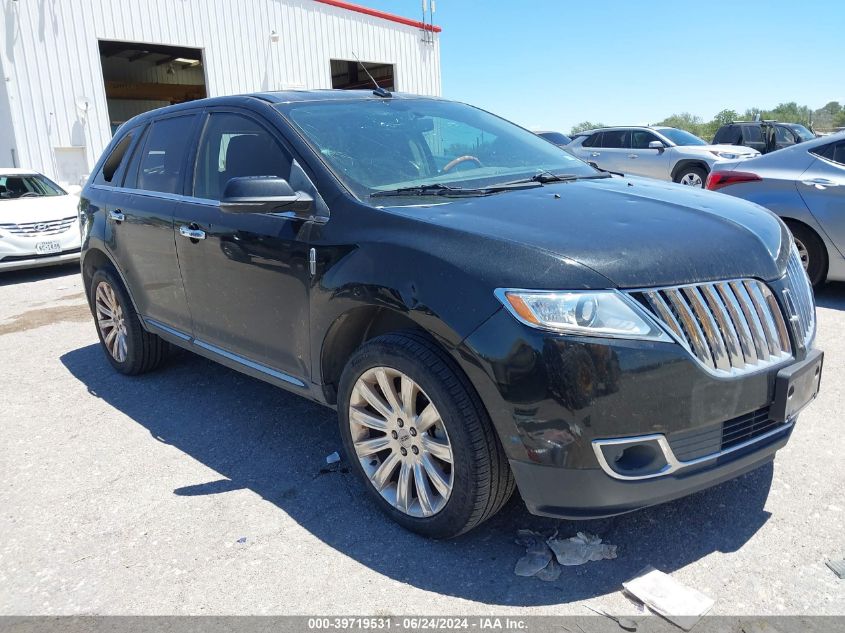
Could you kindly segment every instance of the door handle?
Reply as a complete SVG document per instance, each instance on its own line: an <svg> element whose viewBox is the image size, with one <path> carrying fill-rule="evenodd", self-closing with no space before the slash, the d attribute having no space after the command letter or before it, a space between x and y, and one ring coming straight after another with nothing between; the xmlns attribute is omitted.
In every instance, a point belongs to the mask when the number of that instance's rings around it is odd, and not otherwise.
<svg viewBox="0 0 845 633"><path fill-rule="evenodd" d="M592 152L590 155L593 157L597 157L601 155L599 152Z"/></svg>
<svg viewBox="0 0 845 633"><path fill-rule="evenodd" d="M122 222L126 219L124 214L121 210L118 209L114 210L109 210L109 217L116 222Z"/></svg>
<svg viewBox="0 0 845 633"><path fill-rule="evenodd" d="M194 240L201 240L206 239L206 232L202 230L192 228L188 226L183 225L179 227L180 235L189 239Z"/></svg>
<svg viewBox="0 0 845 633"><path fill-rule="evenodd" d="M638 155L636 154L629 154L628 157L630 159L634 159L638 158Z"/></svg>
<svg viewBox="0 0 845 633"><path fill-rule="evenodd" d="M814 178L809 180L803 180L802 184L809 186L834 187L838 185L838 183L834 181L824 178Z"/></svg>

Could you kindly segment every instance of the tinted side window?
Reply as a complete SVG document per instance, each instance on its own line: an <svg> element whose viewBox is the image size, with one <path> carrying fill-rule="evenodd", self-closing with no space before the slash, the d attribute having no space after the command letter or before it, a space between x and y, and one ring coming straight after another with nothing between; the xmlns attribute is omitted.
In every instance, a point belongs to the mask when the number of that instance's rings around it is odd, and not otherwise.
<svg viewBox="0 0 845 633"><path fill-rule="evenodd" d="M775 132L776 142L780 145L791 145L795 144L795 140L794 136L790 130L784 126L775 126Z"/></svg>
<svg viewBox="0 0 845 633"><path fill-rule="evenodd" d="M629 143L630 135L628 130L605 130L602 135L602 148L625 148L629 147Z"/></svg>
<svg viewBox="0 0 845 633"><path fill-rule="evenodd" d="M729 126L724 126L718 130L713 140L713 144L738 144L742 142L741 127L734 125L727 125Z"/></svg>
<svg viewBox="0 0 845 633"><path fill-rule="evenodd" d="M815 148L809 151L814 154L841 165L845 166L845 141L840 141Z"/></svg>
<svg viewBox="0 0 845 633"><path fill-rule="evenodd" d="M154 122L149 129L140 158L139 169L137 173L137 188L149 191L169 193L182 193L182 179L188 142L195 115L163 119Z"/></svg>
<svg viewBox="0 0 845 633"><path fill-rule="evenodd" d="M582 143L582 147L594 147L601 145L597 142L600 138L601 133L595 133L586 137Z"/></svg>
<svg viewBox="0 0 845 633"><path fill-rule="evenodd" d="M289 180L291 165L291 158L266 129L248 117L231 113L211 113L207 122L200 142L195 169L193 193L195 197L220 200L226 184L231 178L251 176L277 176Z"/></svg>
<svg viewBox="0 0 845 633"><path fill-rule="evenodd" d="M754 125L755 126L744 126L742 132L743 142L756 142L763 143L763 138L761 128L762 127Z"/></svg>
<svg viewBox="0 0 845 633"><path fill-rule="evenodd" d="M648 149L649 143L653 141L659 141L659 139L651 132L643 130L633 130L631 133L631 147L634 149Z"/></svg>
<svg viewBox="0 0 845 633"><path fill-rule="evenodd" d="M95 179L95 183L105 185L113 184L112 182L115 175L127 154L127 151L131 144L137 130L132 130L123 137L113 148Z"/></svg>

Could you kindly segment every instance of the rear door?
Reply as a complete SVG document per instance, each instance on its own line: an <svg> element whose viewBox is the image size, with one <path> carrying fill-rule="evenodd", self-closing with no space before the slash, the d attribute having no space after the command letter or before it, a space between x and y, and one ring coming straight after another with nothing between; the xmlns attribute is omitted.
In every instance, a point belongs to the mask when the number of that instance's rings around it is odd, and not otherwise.
<svg viewBox="0 0 845 633"><path fill-rule="evenodd" d="M797 141L793 131L786 126L782 125L775 125L774 127L775 145L776 149L782 149L794 145Z"/></svg>
<svg viewBox="0 0 845 633"><path fill-rule="evenodd" d="M742 125L742 145L755 149L762 153L767 153L767 145L761 125Z"/></svg>
<svg viewBox="0 0 845 633"><path fill-rule="evenodd" d="M806 205L842 254L845 254L845 139L817 148L812 153L819 156L802 175L796 185Z"/></svg>
<svg viewBox="0 0 845 633"><path fill-rule="evenodd" d="M626 129L616 129L612 130L604 130L601 135L601 149L593 148L600 152L600 157L589 160L596 163L602 169L613 172L639 174L633 162L628 160L628 154L630 154L630 131Z"/></svg>
<svg viewBox="0 0 845 633"><path fill-rule="evenodd" d="M110 202L106 230L106 242L129 286L130 292L141 315L155 326L164 326L185 334L191 331L191 321L176 253L173 221L176 202L182 194L187 163L187 148L191 144L199 117L197 113L175 115L153 120L136 146L125 173L122 189L115 192Z"/></svg>
<svg viewBox="0 0 845 633"><path fill-rule="evenodd" d="M199 139L189 193L176 207L176 242L180 265L193 320L193 331L197 345L244 365L294 384L305 383L310 375L308 287L309 283L309 247L304 237L308 230L306 222L277 214L245 213L223 213L218 203L230 178L253 176L277 176L291 181L292 155L274 126L250 111L230 108L211 108L207 113ZM182 230L199 231L199 240L182 234Z"/></svg>
<svg viewBox="0 0 845 633"><path fill-rule="evenodd" d="M654 141L665 143L649 130L631 130L631 150L628 154L628 172L660 179L670 179L671 173L671 167L670 148L666 147L662 149L650 149L648 144Z"/></svg>

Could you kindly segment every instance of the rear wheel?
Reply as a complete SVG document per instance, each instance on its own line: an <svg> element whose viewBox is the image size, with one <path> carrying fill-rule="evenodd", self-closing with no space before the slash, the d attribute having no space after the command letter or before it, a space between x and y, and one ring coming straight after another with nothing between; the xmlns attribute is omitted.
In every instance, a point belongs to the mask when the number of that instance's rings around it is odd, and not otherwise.
<svg viewBox="0 0 845 633"><path fill-rule="evenodd" d="M339 421L345 451L354 469L361 475L370 494L387 514L408 529L433 538L450 538L469 530L496 513L509 498L514 488L514 482L503 451L487 414L472 387L445 352L423 336L411 332L378 337L361 347L349 361L340 380Z"/></svg>
<svg viewBox="0 0 845 633"><path fill-rule="evenodd" d="M811 283L815 287L821 286L826 280L828 261L825 247L820 237L811 229L802 224L787 222L788 227L793 235L796 246L800 256L802 265L807 273Z"/></svg>
<svg viewBox="0 0 845 633"><path fill-rule="evenodd" d="M160 365L168 350L168 344L159 337L144 330L125 289L111 270L100 269L94 274L91 284L91 295L98 336L108 360L118 372L129 375L136 375L150 371Z"/></svg>
<svg viewBox="0 0 845 633"><path fill-rule="evenodd" d="M675 182L683 185L703 188L707 178L707 171L698 166L689 166L679 170L675 178Z"/></svg>

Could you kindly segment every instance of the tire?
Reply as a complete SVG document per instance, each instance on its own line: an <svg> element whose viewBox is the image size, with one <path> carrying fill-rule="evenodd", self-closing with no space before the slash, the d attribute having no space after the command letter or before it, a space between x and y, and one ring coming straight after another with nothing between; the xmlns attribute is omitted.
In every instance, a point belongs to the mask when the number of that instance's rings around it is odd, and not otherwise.
<svg viewBox="0 0 845 633"><path fill-rule="evenodd" d="M125 375L138 375L152 370L158 367L166 356L170 346L159 337L144 330L127 292L113 271L106 269L99 269L93 276L90 289L91 304L98 336L106 357L115 370ZM117 325L109 326L115 320L107 318L109 311L117 314L119 319Z"/></svg>
<svg viewBox="0 0 845 633"><path fill-rule="evenodd" d="M706 170L698 166L692 165L679 169L673 181L677 183L700 188L704 188L708 174Z"/></svg>
<svg viewBox="0 0 845 633"><path fill-rule="evenodd" d="M827 252L824 244L820 237L811 229L805 225L794 222L787 222L788 227L792 233L810 281L814 288L822 286L826 280L828 265Z"/></svg>
<svg viewBox="0 0 845 633"><path fill-rule="evenodd" d="M340 431L346 456L352 467L362 478L369 493L384 512L405 528L428 537L442 539L454 537L475 527L495 514L509 500L515 485L505 454L487 413L473 387L448 355L425 336L411 331L379 336L359 348L347 363L340 380L338 406ZM369 453L370 448L356 450L356 443L373 441L387 446L378 453ZM383 379L392 390L394 407L382 387ZM410 406L404 404L404 389L410 383L417 388L408 387ZM441 461L444 445L449 447L449 460ZM382 430L373 430L374 419L385 423ZM409 474L404 478L406 495L399 494L404 472ZM378 409L370 404L373 393L379 398ZM386 403L392 416L379 413ZM378 489L375 481L383 481L382 490ZM369 400L361 395L370 389ZM435 417L437 422L426 428Z"/></svg>

